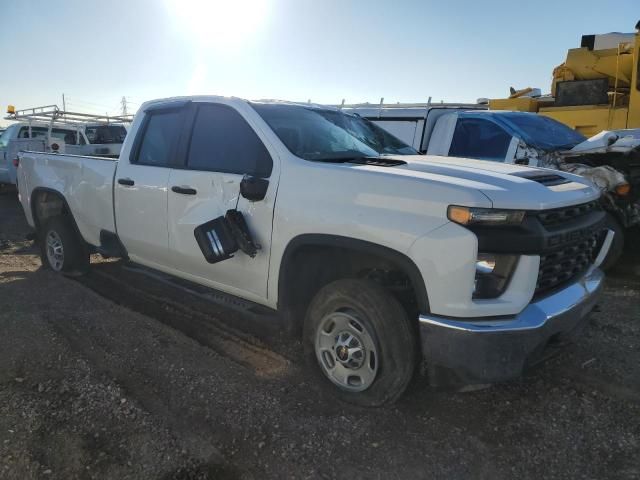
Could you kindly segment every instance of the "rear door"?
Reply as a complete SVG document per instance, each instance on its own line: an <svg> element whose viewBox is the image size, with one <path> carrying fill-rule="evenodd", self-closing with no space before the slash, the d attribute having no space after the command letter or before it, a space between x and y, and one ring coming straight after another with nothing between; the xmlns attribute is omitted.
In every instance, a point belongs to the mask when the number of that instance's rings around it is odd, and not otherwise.
<svg viewBox="0 0 640 480"><path fill-rule="evenodd" d="M114 189L117 230L118 236L126 248L132 260L151 266L165 266L170 264L168 245L167 208L167 191L171 165L176 162L178 141L181 131L186 109L184 103L179 105L163 105L164 108L147 110L139 130L129 157L120 160L117 168Z"/></svg>
<svg viewBox="0 0 640 480"><path fill-rule="evenodd" d="M258 301L267 298L267 281L271 240L273 211L277 186L277 164L274 160L275 152L268 144L265 137L250 116L243 116L231 104L207 103L192 103L183 138L184 166L171 171L169 179L168 204L169 246L173 268L182 272L186 277L241 296ZM211 265L207 262L194 237L194 229L236 207L244 216L254 241L262 247L254 259L239 251L231 258ZM240 183L244 175L270 179L265 198L261 201L251 202L240 196Z"/></svg>

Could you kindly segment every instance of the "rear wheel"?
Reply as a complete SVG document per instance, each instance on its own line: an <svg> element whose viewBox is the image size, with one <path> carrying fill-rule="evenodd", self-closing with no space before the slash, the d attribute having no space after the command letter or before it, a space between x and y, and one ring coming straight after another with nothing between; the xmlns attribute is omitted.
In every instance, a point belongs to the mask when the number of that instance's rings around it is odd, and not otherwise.
<svg viewBox="0 0 640 480"><path fill-rule="evenodd" d="M373 282L357 280L340 280L323 287L314 298L308 310L304 328L305 353L309 368L318 376L320 381L342 400L365 406L378 406L393 402L399 398L412 380L418 358L417 339L412 325L405 310L395 297Z"/></svg>
<svg viewBox="0 0 640 480"><path fill-rule="evenodd" d="M56 272L71 275L77 275L87 273L89 265L89 253L87 247L84 242L79 236L73 227L71 220L67 217L61 216L57 216L47 220L40 231L39 240L42 264L47 267Z"/></svg>

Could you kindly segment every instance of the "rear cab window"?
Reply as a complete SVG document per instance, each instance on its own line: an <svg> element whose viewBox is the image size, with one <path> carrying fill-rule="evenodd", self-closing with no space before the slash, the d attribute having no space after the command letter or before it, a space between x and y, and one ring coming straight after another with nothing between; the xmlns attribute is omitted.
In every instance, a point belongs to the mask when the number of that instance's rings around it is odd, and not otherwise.
<svg viewBox="0 0 640 480"><path fill-rule="evenodd" d="M181 129L183 114L183 109L169 109L167 110L155 110L147 113L133 152L131 163L144 165L166 167L170 165L175 154L176 145Z"/></svg>
<svg viewBox="0 0 640 480"><path fill-rule="evenodd" d="M126 136L127 132L124 126L120 125L100 125L96 126L89 126L85 127L85 134L90 144L122 144Z"/></svg>

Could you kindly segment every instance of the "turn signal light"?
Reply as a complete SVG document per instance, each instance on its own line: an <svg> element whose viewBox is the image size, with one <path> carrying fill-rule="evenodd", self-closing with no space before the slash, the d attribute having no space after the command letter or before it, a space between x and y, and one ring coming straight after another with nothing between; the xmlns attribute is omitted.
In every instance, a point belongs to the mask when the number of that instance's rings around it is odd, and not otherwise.
<svg viewBox="0 0 640 480"><path fill-rule="evenodd" d="M522 223L525 215L525 211L515 210L505 210L486 208L465 207L461 206L452 205L448 207L447 214L449 220L462 225L482 225L486 226L499 225L518 225Z"/></svg>
<svg viewBox="0 0 640 480"><path fill-rule="evenodd" d="M631 188L630 184L626 183L624 184L618 185L615 189L616 193L621 196L625 196L629 194L631 189Z"/></svg>
<svg viewBox="0 0 640 480"><path fill-rule="evenodd" d="M15 114L15 106L13 105L8 105L7 108L7 114Z"/></svg>

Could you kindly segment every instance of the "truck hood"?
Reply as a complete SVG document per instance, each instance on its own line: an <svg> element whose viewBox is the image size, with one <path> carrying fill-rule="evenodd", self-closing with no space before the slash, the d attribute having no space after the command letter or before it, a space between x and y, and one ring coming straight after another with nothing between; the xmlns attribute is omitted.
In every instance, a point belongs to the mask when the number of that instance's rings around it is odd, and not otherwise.
<svg viewBox="0 0 640 480"><path fill-rule="evenodd" d="M436 177L449 177L447 181L472 187L480 191L491 200L494 208L538 210L557 208L591 201L597 199L601 193L587 180L574 174L547 169L534 168L488 161L448 157L413 155L411 156L394 156L389 158L406 162L406 164L393 167L386 167L409 175L442 180Z"/></svg>

